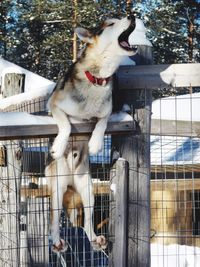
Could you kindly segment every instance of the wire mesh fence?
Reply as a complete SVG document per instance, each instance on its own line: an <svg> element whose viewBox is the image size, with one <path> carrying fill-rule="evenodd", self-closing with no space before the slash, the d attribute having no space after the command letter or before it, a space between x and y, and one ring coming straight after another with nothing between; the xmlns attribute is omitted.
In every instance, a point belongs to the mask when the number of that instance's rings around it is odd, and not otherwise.
<svg viewBox="0 0 200 267"><path fill-rule="evenodd" d="M152 107L154 115L151 117L157 121L159 131L153 136L151 136L151 208L152 254L152 261L155 266L167 266L172 263L172 266L198 266L200 262L200 240L199 236L200 218L199 200L200 184L199 168L200 158L200 141L198 133L199 122L198 109L200 94L190 92L190 94L178 95L179 91L174 91L174 96L162 98L154 102Z"/></svg>
<svg viewBox="0 0 200 267"><path fill-rule="evenodd" d="M62 253L54 253L52 250L53 243L51 236L52 212L56 212L52 208L52 192L50 189L50 177L45 176L45 169L49 162L49 150L51 141L47 138L6 141L1 142L0 186L1 194L0 208L1 242L0 248L1 252L1 266L89 266L108 266L108 247L104 250L95 250L84 229L84 210L92 208L88 206L83 206L80 194L74 191L71 184L68 189L63 198L63 208L59 211L60 215L59 227L60 237L64 239L67 245L67 250ZM108 228L110 189L109 172L110 174L110 160L108 156L103 156L106 152L91 158L89 166L93 182L93 189L95 197L94 211L90 228L94 222L94 229L97 235L105 236L106 240L109 240ZM105 137L105 152L107 146L110 141L110 137ZM61 177L57 176L57 183ZM68 173L64 173L67 179Z"/></svg>
<svg viewBox="0 0 200 267"><path fill-rule="evenodd" d="M45 173L45 168L50 163L49 152L52 142L52 138L34 138L2 141L0 147L0 232L1 238L0 249L1 253L0 260L1 266L68 266L72 267L87 266L118 266L112 254L113 249L120 241L121 233L116 235L115 222L120 202L116 204L115 196L117 192L114 181L118 175L116 170L112 165L111 155L113 151L113 139L110 135L106 135L102 152L90 158L88 167L93 183L93 190L95 199L93 216L94 230L98 236L104 235L108 242L107 249L95 250L84 229L85 209L91 209L89 205L84 207L80 195L76 193L70 185L67 192L64 196L63 207L59 211L60 218L59 223L60 238L64 240L67 245L66 251L61 253L52 252L53 242L51 234L52 200L49 177ZM173 96L162 98L153 102L152 113L151 160L151 261L153 267L171 266L175 267L190 266L198 266L200 261L200 163L199 114L198 110L200 94L192 92L190 87L190 94L179 95L180 91L173 88ZM127 212L130 205L135 205L136 215L141 212L141 208L148 200L147 196L140 196L140 190L141 182L138 178L134 183L132 202L127 202ZM44 99L13 108L11 111L27 111L34 114L46 112ZM134 235L127 236L128 240L123 241L126 246L128 242L137 243L139 239L148 238L145 232L143 236L137 233L139 227L133 230ZM134 143L138 136L115 136L115 142L124 139ZM130 168L129 173L136 173L138 169ZM56 178L59 184L60 179L57 173ZM117 216L127 216L125 212ZM131 111L138 107L132 106ZM137 216L131 220L137 221ZM136 106L141 104L136 101ZM64 174L69 177L69 172ZM79 142L84 142L80 138ZM129 162L132 167L133 162ZM70 142L73 143L73 137Z"/></svg>

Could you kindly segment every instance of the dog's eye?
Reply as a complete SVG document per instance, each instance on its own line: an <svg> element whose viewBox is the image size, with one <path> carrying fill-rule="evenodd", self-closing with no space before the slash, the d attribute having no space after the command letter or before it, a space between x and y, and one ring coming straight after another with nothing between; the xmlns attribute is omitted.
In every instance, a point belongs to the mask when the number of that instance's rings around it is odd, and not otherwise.
<svg viewBox="0 0 200 267"><path fill-rule="evenodd" d="M110 27L114 25L114 23L111 23L106 26L109 27Z"/></svg>
<svg viewBox="0 0 200 267"><path fill-rule="evenodd" d="M104 29L100 29L97 33L97 35L101 35L101 33L102 33Z"/></svg>

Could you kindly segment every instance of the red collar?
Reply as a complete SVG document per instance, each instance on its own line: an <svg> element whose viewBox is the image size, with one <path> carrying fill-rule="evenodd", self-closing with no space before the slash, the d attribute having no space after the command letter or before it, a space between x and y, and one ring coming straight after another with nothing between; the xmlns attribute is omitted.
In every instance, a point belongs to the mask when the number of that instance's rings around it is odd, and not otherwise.
<svg viewBox="0 0 200 267"><path fill-rule="evenodd" d="M103 86L107 85L110 80L111 80L111 76L106 78L98 78L92 75L89 71L85 71L85 74L88 80L95 85L98 85Z"/></svg>

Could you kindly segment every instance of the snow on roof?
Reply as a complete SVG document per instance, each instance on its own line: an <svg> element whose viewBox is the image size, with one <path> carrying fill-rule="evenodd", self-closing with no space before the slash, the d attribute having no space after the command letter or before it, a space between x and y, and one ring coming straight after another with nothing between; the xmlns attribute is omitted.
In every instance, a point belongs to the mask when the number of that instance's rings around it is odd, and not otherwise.
<svg viewBox="0 0 200 267"><path fill-rule="evenodd" d="M2 85L3 83L3 79L5 74L8 73L23 73L26 75L25 80L25 92L21 94L16 95L2 99L0 99L0 111L2 108L2 110L7 108L13 105L21 104L28 101L36 99L42 97L44 97L51 93L54 87L55 87L55 83L51 81L21 67L2 58L0 58L0 74Z"/></svg>
<svg viewBox="0 0 200 267"><path fill-rule="evenodd" d="M184 137L170 136L151 136L151 165L162 165L185 164L200 164L200 140L197 138ZM192 124L192 121L200 121L200 114L199 110L200 104L200 93L194 93L192 94L188 94L177 96L166 97L153 101L152 106L152 119L167 120L179 120L190 121Z"/></svg>
<svg viewBox="0 0 200 267"><path fill-rule="evenodd" d="M200 162L200 142L199 138L184 137L168 136L151 136L151 165L174 165L181 164L179 165L190 164L199 164Z"/></svg>
<svg viewBox="0 0 200 267"><path fill-rule="evenodd" d="M158 100L153 101L152 106L152 119L173 120L197 121L200 121L200 114L199 110L200 104L200 93L195 93L191 94L186 94L178 96L174 96L157 99Z"/></svg>
<svg viewBox="0 0 200 267"><path fill-rule="evenodd" d="M23 73L26 75L25 82L25 92L33 90L40 89L38 88L50 87L50 88L55 85L55 83L39 75L32 72L21 67L2 58L0 58L0 77L2 77L6 74L4 73L12 73L14 72L19 73Z"/></svg>
<svg viewBox="0 0 200 267"><path fill-rule="evenodd" d="M0 111L12 106L17 105L19 105L29 101L37 99L43 97L47 97L52 91L54 87L54 85L49 85L39 88L34 89L36 90L31 90L27 92L11 96L6 98L0 99Z"/></svg>

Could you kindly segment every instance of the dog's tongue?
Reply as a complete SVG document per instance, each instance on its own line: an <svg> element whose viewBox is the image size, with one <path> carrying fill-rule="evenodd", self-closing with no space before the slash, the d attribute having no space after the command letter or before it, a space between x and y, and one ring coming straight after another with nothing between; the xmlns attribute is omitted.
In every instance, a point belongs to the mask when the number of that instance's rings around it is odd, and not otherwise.
<svg viewBox="0 0 200 267"><path fill-rule="evenodd" d="M128 42L124 41L123 41L119 43L121 44L121 46L129 48L130 46Z"/></svg>

